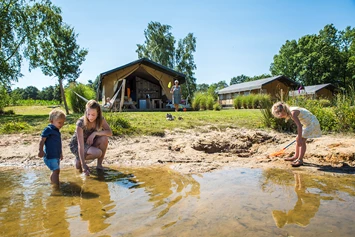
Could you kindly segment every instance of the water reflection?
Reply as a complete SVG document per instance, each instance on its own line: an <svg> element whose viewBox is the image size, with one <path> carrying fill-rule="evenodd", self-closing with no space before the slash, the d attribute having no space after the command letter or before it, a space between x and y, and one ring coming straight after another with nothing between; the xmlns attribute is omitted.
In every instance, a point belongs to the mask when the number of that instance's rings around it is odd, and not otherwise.
<svg viewBox="0 0 355 237"><path fill-rule="evenodd" d="M293 209L288 211L274 210L272 213L274 219L277 227L281 228L287 224L296 224L305 227L310 223L310 219L314 217L317 212L320 205L320 201L321 197L319 193L313 193L308 191L302 179L302 175L298 173L294 173L295 182L295 186L294 190L297 195L297 201Z"/></svg>
<svg viewBox="0 0 355 237"><path fill-rule="evenodd" d="M97 172L93 169L91 177L82 176L71 169L61 169L61 188L59 192L52 189L49 183L47 170L24 170L0 171L0 236L210 236L353 236L355 229L353 222L353 214L355 210L355 176L318 176L283 170L233 169L220 170L200 175L183 175L168 169L151 167L138 169L122 168Z"/></svg>
<svg viewBox="0 0 355 237"><path fill-rule="evenodd" d="M190 176L185 176L167 169L125 169L121 171L110 169L103 171L92 170L91 177L85 177L71 169L61 171L61 185L60 190L54 189L49 185L45 171L31 170L18 173L12 170L0 172L0 226L0 236L21 236L31 233L35 235L74 236L87 236L99 232L104 233L107 228L117 223L125 223L124 227L135 228L134 226L124 222L128 220L135 221L138 216L129 214L137 212L143 220L149 218L154 214L156 218L160 218L167 214L171 208L183 199L190 196L198 197L200 192L200 184ZM145 197L152 204L145 214L141 212L146 209ZM141 208L134 210L132 207L140 204ZM174 224L176 220L168 223L166 227Z"/></svg>
<svg viewBox="0 0 355 237"><path fill-rule="evenodd" d="M184 198L190 196L194 196L198 198L200 193L200 184L190 175L183 175L179 173L173 171L169 169L155 169L153 168L149 169L146 168L142 169L135 170L135 176L132 180L140 183L134 188L144 188L149 195L149 201L154 203L154 208L159 208L160 206L164 206L162 210L157 214L157 218L161 217L168 213L171 207Z"/></svg>
<svg viewBox="0 0 355 237"><path fill-rule="evenodd" d="M269 192L273 192L273 186L284 187L285 190L289 187L294 186L294 192L296 196L294 207L291 209L286 209L287 203L285 200L288 192L284 191L285 196L280 198L281 202L285 204L283 210L273 210L272 215L276 225L278 228L282 228L286 225L291 224L295 224L299 226L305 227L309 225L311 221L311 219L315 217L321 205L321 201L330 201L336 199L342 202L342 200L338 195L339 192L343 192L353 196L355 195L355 186L354 177L350 176L344 176L338 179L338 182L334 182L334 177L324 175L322 176L317 176L308 174L304 174L297 172L293 172L275 169L270 169L263 172L263 179L261 186L263 191Z"/></svg>

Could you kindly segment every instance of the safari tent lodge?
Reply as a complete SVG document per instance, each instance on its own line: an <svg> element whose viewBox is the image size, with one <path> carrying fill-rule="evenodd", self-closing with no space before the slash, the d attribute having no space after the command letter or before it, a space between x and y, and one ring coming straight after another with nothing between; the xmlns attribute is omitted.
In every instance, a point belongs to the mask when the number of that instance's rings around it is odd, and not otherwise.
<svg viewBox="0 0 355 237"><path fill-rule="evenodd" d="M165 108L165 106L172 98L169 87L176 79L181 84L185 83L185 75L145 58L143 58L100 74L99 84L97 94L98 100L104 104L106 98L109 97L113 102L112 111L121 111L123 108L141 110L157 110Z"/></svg>

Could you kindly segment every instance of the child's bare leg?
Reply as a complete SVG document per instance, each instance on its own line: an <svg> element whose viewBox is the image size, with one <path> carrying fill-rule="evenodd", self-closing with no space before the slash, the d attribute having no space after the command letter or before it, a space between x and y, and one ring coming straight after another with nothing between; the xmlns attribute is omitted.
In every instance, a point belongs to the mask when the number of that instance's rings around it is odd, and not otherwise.
<svg viewBox="0 0 355 237"><path fill-rule="evenodd" d="M108 145L108 137L104 136L101 136L100 138L96 140L94 146L98 148L98 149L101 153L99 157L98 156L97 165L97 169L103 169L102 163L104 159L105 155Z"/></svg>
<svg viewBox="0 0 355 237"><path fill-rule="evenodd" d="M302 138L301 146L300 147L299 151L299 155L298 159L301 161L303 161L303 158L305 154L306 150L306 140L307 140L306 138Z"/></svg>
<svg viewBox="0 0 355 237"><path fill-rule="evenodd" d="M300 144L297 142L296 141L296 146L294 158L298 159L299 157Z"/></svg>
<svg viewBox="0 0 355 237"><path fill-rule="evenodd" d="M51 175L50 177L51 183L57 186L58 188L59 186L59 177L60 169L56 170L54 170Z"/></svg>

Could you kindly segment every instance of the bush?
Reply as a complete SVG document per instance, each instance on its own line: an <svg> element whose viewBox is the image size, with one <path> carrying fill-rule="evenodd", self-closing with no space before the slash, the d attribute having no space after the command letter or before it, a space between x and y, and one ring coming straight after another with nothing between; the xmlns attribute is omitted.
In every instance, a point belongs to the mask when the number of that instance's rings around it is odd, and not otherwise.
<svg viewBox="0 0 355 237"><path fill-rule="evenodd" d="M242 105L242 98L240 97L243 97L239 95L235 97L233 101L233 105L235 109L241 109Z"/></svg>
<svg viewBox="0 0 355 237"><path fill-rule="evenodd" d="M59 105L60 103L59 101L55 100L37 100L29 99L23 100L25 99L18 99L20 100L12 101L12 105L23 106L50 106Z"/></svg>
<svg viewBox="0 0 355 237"><path fill-rule="evenodd" d="M195 110L212 110L215 102L215 100L213 96L206 93L196 92L192 101L192 108Z"/></svg>
<svg viewBox="0 0 355 237"><path fill-rule="evenodd" d="M68 104L68 105L74 113L84 113L87 101L86 101L78 96L77 94L87 99L87 100L94 99L96 94L93 88L90 87L86 85L79 83L80 84L71 83L67 89L65 89L65 93Z"/></svg>
<svg viewBox="0 0 355 237"><path fill-rule="evenodd" d="M337 128L338 130L343 132L350 131L355 131L355 107L350 105L354 102L350 98L343 95L339 95L337 96L336 105L334 111L336 117L338 121L337 122L338 127Z"/></svg>
<svg viewBox="0 0 355 237"><path fill-rule="evenodd" d="M199 109L200 111L200 103L202 96L203 98L203 93L199 92L198 92L194 94L194 97L192 101L192 107L193 109L198 111Z"/></svg>
<svg viewBox="0 0 355 237"><path fill-rule="evenodd" d="M118 116L117 114L113 113L105 113L104 117L110 126L111 130L112 128L113 135L118 135L127 134L131 133L131 126L128 120L125 119Z"/></svg>
<svg viewBox="0 0 355 237"><path fill-rule="evenodd" d="M7 122L1 125L0 126L0 133L3 134L17 133L21 131L26 130L32 127L27 123L25 122L17 122L11 121L13 122Z"/></svg>
<svg viewBox="0 0 355 237"><path fill-rule="evenodd" d="M220 111L222 109L221 105L217 102L213 105L213 110L218 111Z"/></svg>
<svg viewBox="0 0 355 237"><path fill-rule="evenodd" d="M206 97L206 109L211 110L213 110L213 108L215 101L213 97L214 96L208 95Z"/></svg>

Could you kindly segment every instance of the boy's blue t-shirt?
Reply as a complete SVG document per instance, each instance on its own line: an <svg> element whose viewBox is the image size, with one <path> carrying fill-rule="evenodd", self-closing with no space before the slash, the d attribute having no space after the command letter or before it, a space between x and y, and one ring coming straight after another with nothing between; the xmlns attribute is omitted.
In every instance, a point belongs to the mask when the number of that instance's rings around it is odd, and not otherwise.
<svg viewBox="0 0 355 237"><path fill-rule="evenodd" d="M46 140L44 146L45 158L50 159L56 158L60 158L60 157L62 153L62 147L61 134L58 128L51 124L49 124L42 132L41 137L46 137Z"/></svg>

